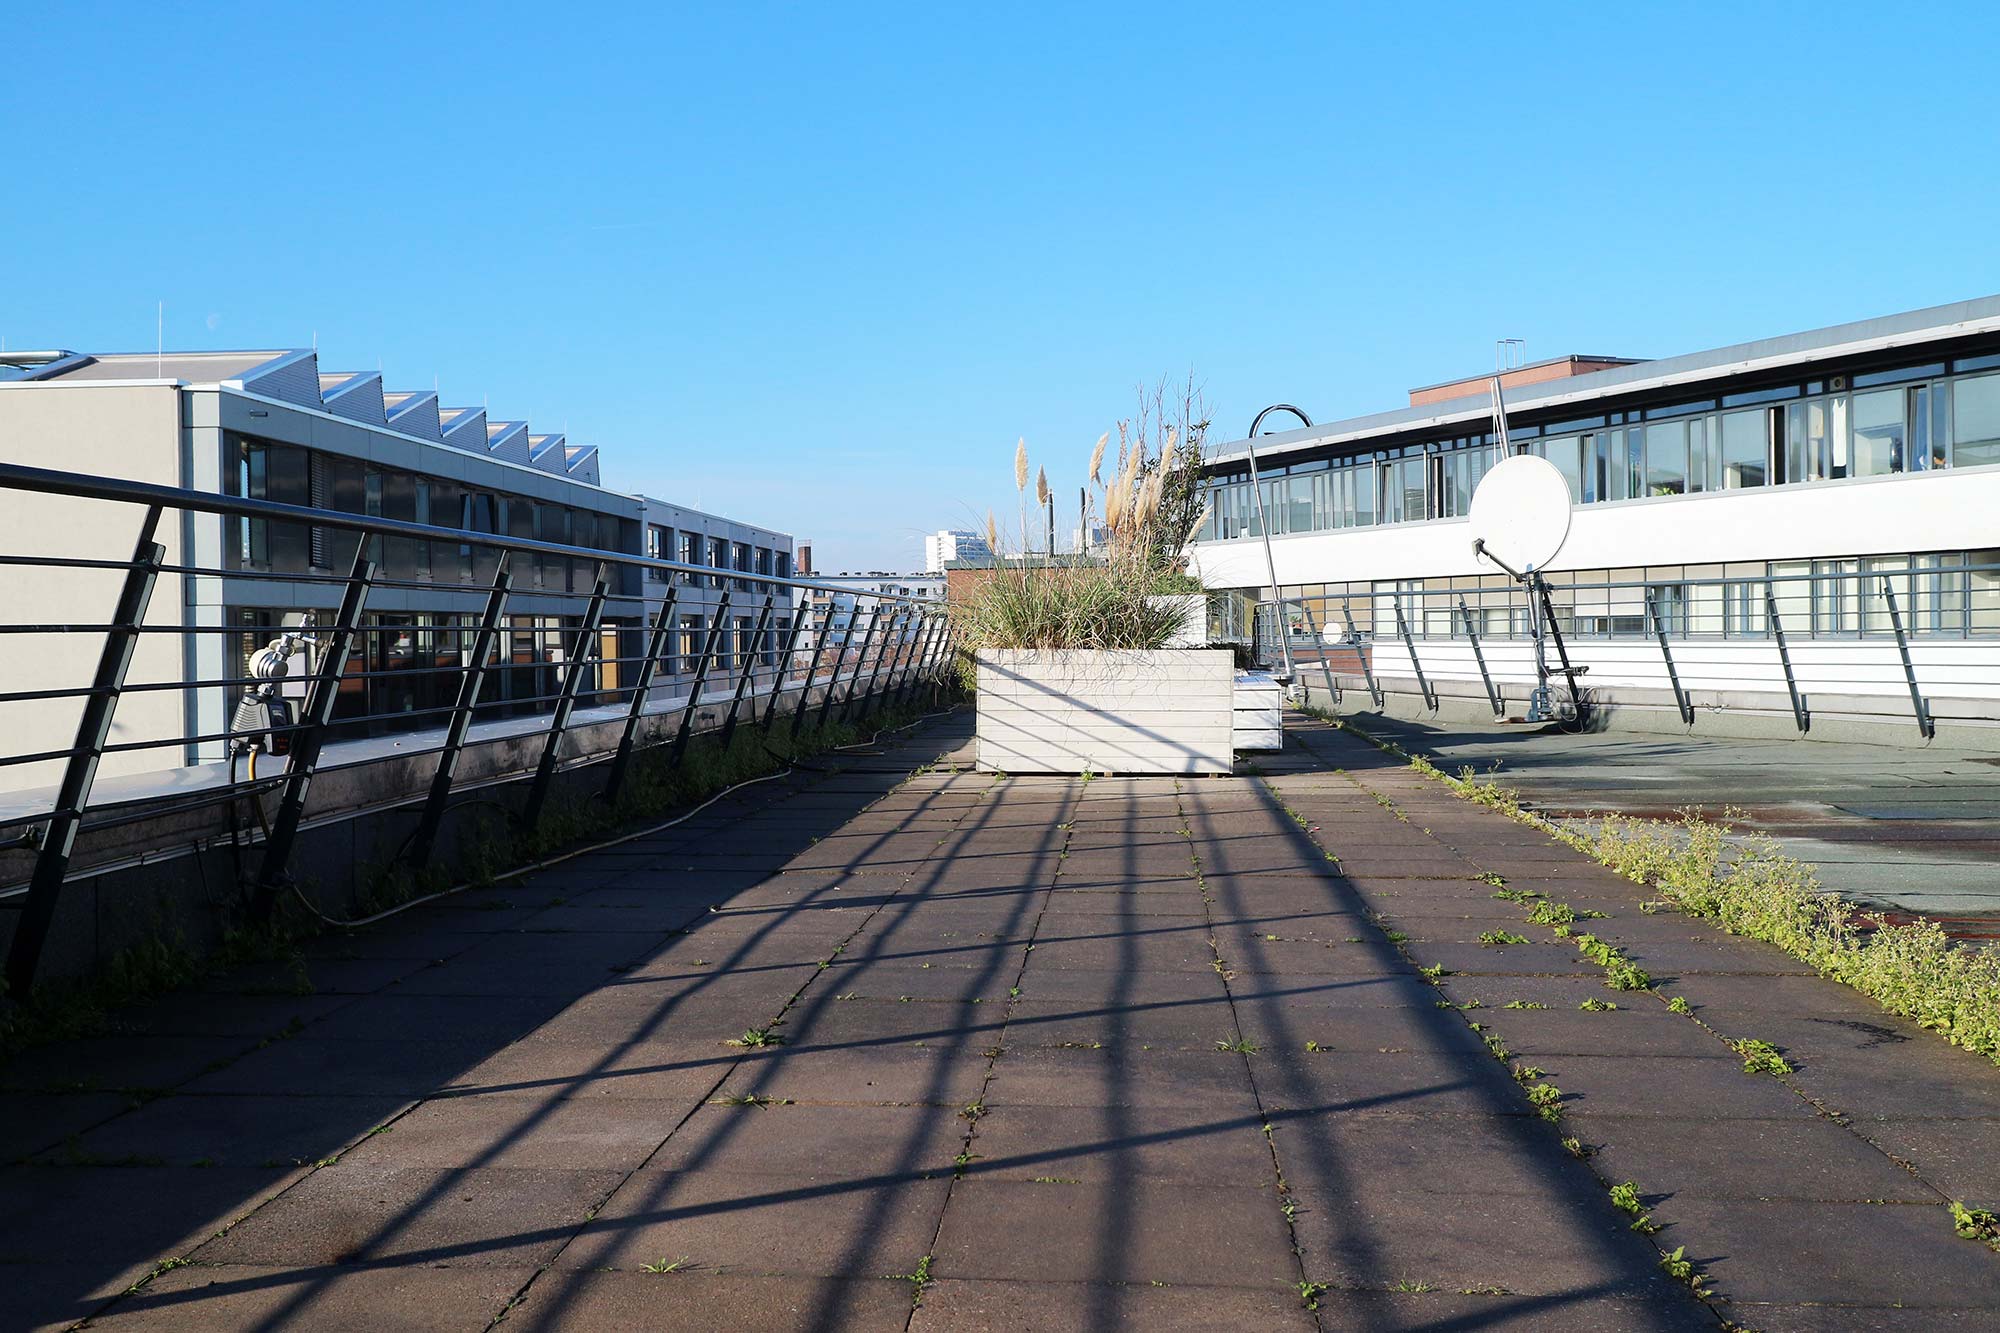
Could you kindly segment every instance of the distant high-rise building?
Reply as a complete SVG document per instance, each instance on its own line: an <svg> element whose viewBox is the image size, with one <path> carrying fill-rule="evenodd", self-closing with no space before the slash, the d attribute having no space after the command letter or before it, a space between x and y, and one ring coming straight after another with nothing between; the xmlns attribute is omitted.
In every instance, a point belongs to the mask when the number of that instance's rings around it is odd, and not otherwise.
<svg viewBox="0 0 2000 1333"><path fill-rule="evenodd" d="M925 570L929 573L942 573L949 561L990 558L993 553L987 541L979 535L967 530L941 530L925 537Z"/></svg>

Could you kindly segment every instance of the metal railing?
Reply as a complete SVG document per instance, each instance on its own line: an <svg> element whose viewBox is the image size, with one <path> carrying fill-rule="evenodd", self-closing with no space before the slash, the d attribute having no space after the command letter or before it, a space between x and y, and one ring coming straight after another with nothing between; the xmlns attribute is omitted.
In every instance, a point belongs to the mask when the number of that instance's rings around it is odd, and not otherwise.
<svg viewBox="0 0 2000 1333"><path fill-rule="evenodd" d="M1399 586L1287 588L1281 602L1255 602L1251 637L1260 662L1277 663L1288 648L1298 680L1337 699L1355 677L1380 708L1388 680L1413 681L1428 710L1438 710L1440 686L1454 682L1498 716L1545 685L1568 720L1586 724L1592 705L1604 695L1655 690L1693 727L1700 708L1768 706L1789 713L1798 734L1810 733L1815 698L1839 698L1839 711L1901 717L1927 741L1936 737L1932 700L1950 698L1961 716L2000 723L2000 564L1880 564L1844 560L1840 566L1740 578L1610 581L1549 581L1536 594L1542 616L1532 616L1527 588L1494 580L1412 581ZM1533 637L1537 620L1548 629L1539 655Z"/></svg>
<svg viewBox="0 0 2000 1333"><path fill-rule="evenodd" d="M19 910L5 970L11 994L27 997L66 881L100 768L108 756L158 756L157 771L228 758L227 780L144 803L138 816L224 804L276 795L249 893L266 904L285 883L313 782L333 745L343 762L369 762L368 738L396 732L395 758L436 757L403 860L416 869L429 862L475 727L532 741L535 759L517 821L529 833L541 822L558 771L601 763L603 799L616 801L645 742L645 719L679 711L663 762L680 765L706 709L724 746L746 725L771 733L790 699L790 736L831 723L860 722L942 680L956 647L950 619L938 602L787 577L104 477L0 463L0 511L22 520L47 497L101 502L139 520L129 557L79 550L7 551L0 532L0 590L0 709L34 710L34 725L9 726L0 749L0 789L35 765L60 768L53 792L12 791L17 813L0 812L0 837L35 854L26 887L0 893L0 907ZM220 553L238 523L294 524L334 533L328 551L347 554L338 571L270 571L213 558L168 560L169 514L178 519L181 551ZM285 702L270 678L243 664L254 640L290 631L309 635L293 717L269 716L242 727L223 724L233 695ZM492 576L483 586L385 575L376 559L384 538L473 547L491 554ZM513 567L552 556L594 571L587 591L516 590ZM291 614L337 600L330 618L302 624L228 624L225 594ZM95 527L12 523L43 547L86 546ZM617 729L609 752L572 756L565 744L583 722ZM813 624L799 592L842 593L854 611ZM238 782L238 756L283 754L278 774ZM75 710L62 745L32 739L63 720ZM378 712L384 681L398 686L403 706ZM397 610L371 613L370 598L394 592ZM121 703L151 710L139 726L120 716ZM714 601L693 604L704 579L718 579ZM19 615L28 603L59 609L61 616ZM471 593L478 611L419 609L465 603ZM165 579L178 580L177 600L157 595ZM234 642L237 665L214 668ZM146 653L161 638L173 652Z"/></svg>

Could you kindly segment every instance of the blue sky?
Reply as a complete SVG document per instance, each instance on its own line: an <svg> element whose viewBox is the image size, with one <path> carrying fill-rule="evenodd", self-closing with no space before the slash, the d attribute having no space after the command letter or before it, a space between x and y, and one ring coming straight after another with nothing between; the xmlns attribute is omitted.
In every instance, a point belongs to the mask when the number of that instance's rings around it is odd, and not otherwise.
<svg viewBox="0 0 2000 1333"><path fill-rule="evenodd" d="M1293 400L1321 419L1398 406L1408 387L1490 368L1497 337L1525 337L1528 354L1663 355L2000 291L2000 155L1990 94L2000 30L1983 8L1736 4L1655 6L1268 6L1245 18L1222 6L429 6L45 6L8 16L0 42L0 333L9 347L150 348L160 300L173 348L319 345L328 368L366 367L603 447L605 479L816 537L823 568L914 567L922 532L1012 508L1011 453L1018 435L1068 494L1098 433L1130 410L1138 383L1194 372L1230 439L1265 402Z"/></svg>

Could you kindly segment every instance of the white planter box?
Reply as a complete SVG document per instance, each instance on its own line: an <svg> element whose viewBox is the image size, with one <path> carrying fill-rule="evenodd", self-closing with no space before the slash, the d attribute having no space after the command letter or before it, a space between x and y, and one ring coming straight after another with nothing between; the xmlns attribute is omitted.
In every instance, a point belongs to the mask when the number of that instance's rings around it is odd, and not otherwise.
<svg viewBox="0 0 2000 1333"><path fill-rule="evenodd" d="M1283 707L1282 688L1268 672L1247 672L1236 675L1234 683L1234 746L1238 751L1255 752L1279 751L1283 749Z"/></svg>
<svg viewBox="0 0 2000 1333"><path fill-rule="evenodd" d="M1234 665L1229 650L1166 649L1153 651L1036 650L983 650L978 653L977 762L980 770L1012 773L1227 774L1233 770Z"/></svg>

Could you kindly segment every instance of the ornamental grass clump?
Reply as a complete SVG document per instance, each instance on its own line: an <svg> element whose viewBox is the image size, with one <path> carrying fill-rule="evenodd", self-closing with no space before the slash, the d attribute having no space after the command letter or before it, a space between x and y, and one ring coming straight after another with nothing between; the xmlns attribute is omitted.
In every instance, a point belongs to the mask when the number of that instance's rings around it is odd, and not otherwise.
<svg viewBox="0 0 2000 1333"><path fill-rule="evenodd" d="M1038 513L1048 509L1052 494L1045 468L1032 471L1025 441L1016 444L1012 473L1021 499L1021 550L1014 555L1004 553L999 528L989 511L986 534L996 565L952 606L962 639L969 648L1134 650L1155 649L1168 645L1185 622L1182 606L1156 598L1201 591L1188 572L1188 547L1207 514L1199 484L1202 442L1206 427L1196 394L1184 398L1179 422L1163 423L1156 393L1153 408L1117 425L1117 464L1108 482L1103 473L1111 432L1100 437L1090 456L1083 514L1085 532L1101 522L1109 537L1101 551L1060 557L1027 549L1030 484Z"/></svg>

